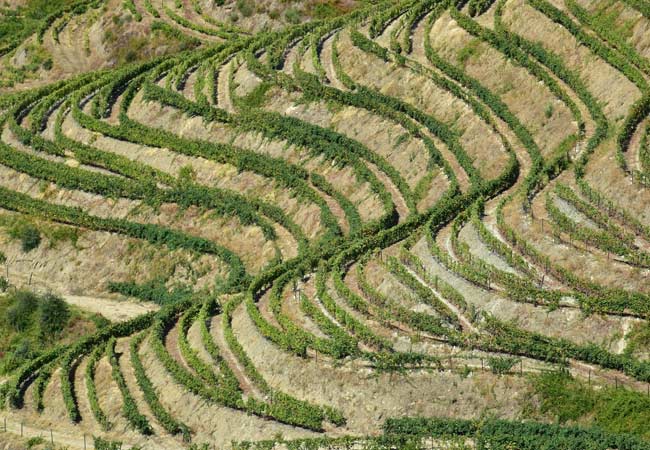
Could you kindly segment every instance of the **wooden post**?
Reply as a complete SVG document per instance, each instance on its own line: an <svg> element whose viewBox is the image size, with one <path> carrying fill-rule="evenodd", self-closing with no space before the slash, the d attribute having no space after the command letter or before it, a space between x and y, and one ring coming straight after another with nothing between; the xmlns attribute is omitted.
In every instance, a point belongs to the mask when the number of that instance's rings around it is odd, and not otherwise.
<svg viewBox="0 0 650 450"><path fill-rule="evenodd" d="M484 361L482 357L481 359L481 368L483 372L484 370ZM649 385L650 387L650 384Z"/></svg>
<svg viewBox="0 0 650 450"><path fill-rule="evenodd" d="M591 369L589 369L588 376L588 382L590 386L591 384Z"/></svg>
<svg viewBox="0 0 650 450"><path fill-rule="evenodd" d="M52 445L54 444L53 437L53 433L51 428L50 431L51 443Z"/></svg>
<svg viewBox="0 0 650 450"><path fill-rule="evenodd" d="M615 377L615 388L618 388L618 379L619 378Z"/></svg>
<svg viewBox="0 0 650 450"><path fill-rule="evenodd" d="M520 375L523 375L523 360L520 360Z"/></svg>
<svg viewBox="0 0 650 450"><path fill-rule="evenodd" d="M23 427L24 423L22 421L21 424L21 428L20 426L21 432L21 437L23 437Z"/></svg>
<svg viewBox="0 0 650 450"><path fill-rule="evenodd" d="M83 436L84 448L84 450L86 450L87 446L86 448L86 436L84 432Z"/></svg>

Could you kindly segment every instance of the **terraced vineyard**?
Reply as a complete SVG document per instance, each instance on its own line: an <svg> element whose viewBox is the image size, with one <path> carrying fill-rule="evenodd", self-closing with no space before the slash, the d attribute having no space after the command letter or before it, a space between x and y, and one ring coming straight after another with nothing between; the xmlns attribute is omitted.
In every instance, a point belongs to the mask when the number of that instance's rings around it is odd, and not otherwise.
<svg viewBox="0 0 650 450"><path fill-rule="evenodd" d="M206 444L211 448L270 448L274 440L295 439L294 448L358 445L427 448L450 440L469 448L650 448L637 437L589 429L479 418L520 419L530 399L531 375L559 369L595 386L621 385L643 398L650 383L649 349L628 344L647 328L650 311L650 124L650 6L646 1L528 0L419 0L368 2L341 16L252 32L225 21L228 3L207 8L198 2L130 0L114 5L140 22L187 44L182 51L113 69L78 71L64 80L0 96L0 205L5 214L79 233L79 243L37 249L39 264L23 263L19 243L4 240L10 283L32 281L114 321L107 327L35 357L9 374L0 387L8 420L55 432L61 444L81 449L83 434L159 450ZM93 24L104 2L80 0L44 20L35 34L5 45L5 59L29 38L55 46L64 38L71 43Z"/></svg>

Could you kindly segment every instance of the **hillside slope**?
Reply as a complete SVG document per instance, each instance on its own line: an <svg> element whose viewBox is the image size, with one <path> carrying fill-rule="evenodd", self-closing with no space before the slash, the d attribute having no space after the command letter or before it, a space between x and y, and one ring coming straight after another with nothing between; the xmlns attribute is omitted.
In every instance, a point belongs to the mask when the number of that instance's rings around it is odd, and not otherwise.
<svg viewBox="0 0 650 450"><path fill-rule="evenodd" d="M274 2L244 14L247 3L128 0L115 5L94 0L74 4L3 54L16 59L27 42L40 39L53 57L53 78L40 77L0 97L0 206L3 210L2 250L10 284L59 294L88 309L120 308L119 298L143 301L142 309L130 303L110 326L44 353L9 374L0 389L8 419L41 430L56 430L59 442L76 449L90 435L152 449L189 447L190 442L223 448L272 445L267 440L312 439L294 445L344 447L348 440L370 435L369 445L423 445L450 439L471 448L526 448L547 432L559 436L554 448L645 448L649 382L650 248L650 8L644 1L524 0L308 2L276 15ZM553 394L540 375L549 372L563 390L584 401L570 411L547 403ZM29 249L15 225L24 221L45 239ZM598 425L598 429L550 427L520 422L525 419ZM129 39L119 23L143 42L138 54L115 56ZM109 22L118 27L109 41L95 36ZM80 32L99 45L84 54ZM41 412L32 399L42 397Z"/></svg>

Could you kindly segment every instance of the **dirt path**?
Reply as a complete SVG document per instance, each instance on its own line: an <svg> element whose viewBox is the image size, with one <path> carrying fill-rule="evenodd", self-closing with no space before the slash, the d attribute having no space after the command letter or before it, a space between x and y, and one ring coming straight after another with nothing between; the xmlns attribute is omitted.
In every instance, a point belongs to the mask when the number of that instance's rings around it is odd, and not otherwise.
<svg viewBox="0 0 650 450"><path fill-rule="evenodd" d="M118 322L126 321L146 313L159 310L159 306L155 304L147 302L137 302L132 300L89 296L76 295L59 292L48 285L47 281L32 276L31 284L28 275L15 271L10 274L10 279L13 285L19 288L25 288L34 291L44 293L52 293L59 296L67 303L88 312L93 313L100 314L111 321Z"/></svg>
<svg viewBox="0 0 650 450"><path fill-rule="evenodd" d="M6 426L7 424L7 432L17 436L21 436L27 439L34 437L42 437L48 443L54 442L55 444L64 446L69 449L95 449L91 435L85 435L80 429L78 434L62 432L57 430L53 430L40 428L25 423L21 426L21 421L7 416Z"/></svg>
<svg viewBox="0 0 650 450"><path fill-rule="evenodd" d="M158 310L159 306L152 303L138 303L126 300L119 300L96 297L80 296L64 294L61 297L68 303L90 312L100 314L112 321L125 321L149 312Z"/></svg>

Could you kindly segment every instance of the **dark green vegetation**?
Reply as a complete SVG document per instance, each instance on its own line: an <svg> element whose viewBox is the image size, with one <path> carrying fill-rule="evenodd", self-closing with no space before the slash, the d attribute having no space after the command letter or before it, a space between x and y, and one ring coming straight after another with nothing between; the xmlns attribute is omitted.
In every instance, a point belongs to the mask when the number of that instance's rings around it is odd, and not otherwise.
<svg viewBox="0 0 650 450"><path fill-rule="evenodd" d="M15 9L5 8L2 9L2 16L0 20L0 52L5 53L11 50L21 43L29 36L35 32L46 28L49 21L51 23L53 17L72 5L79 3L72 0L58 0L54 1L46 0L29 0L24 4Z"/></svg>
<svg viewBox="0 0 650 450"><path fill-rule="evenodd" d="M2 356L0 370L1 374L10 373L27 361L38 357L59 343L68 343L76 339L78 335L90 333L107 323L100 316L91 316L69 306L59 297L49 294L41 296L24 290L20 290L3 294L0 299L0 352Z"/></svg>
<svg viewBox="0 0 650 450"><path fill-rule="evenodd" d="M292 449L306 450L324 448L348 448L352 447L364 450L379 450L399 448L413 450L427 448L431 439L441 443L447 448L462 449L501 449L536 450L540 449L559 450L567 449L622 450L642 450L650 448L648 443L628 434L611 434L595 428L563 427L533 422L515 422L488 418L474 421L468 420L411 418L389 419L384 425L383 434L378 437L289 440L282 440L255 442L239 442L233 447L238 450L260 450L273 447L274 444L283 444Z"/></svg>
<svg viewBox="0 0 650 450"><path fill-rule="evenodd" d="M560 372L541 375L534 380L534 387L541 401L540 411L555 417L559 423L581 421L594 424L605 431L616 433L627 432L639 435L646 439L650 438L646 425L650 419L650 397L646 395L626 389L611 387L601 390L595 390L586 383L574 379L565 373Z"/></svg>

